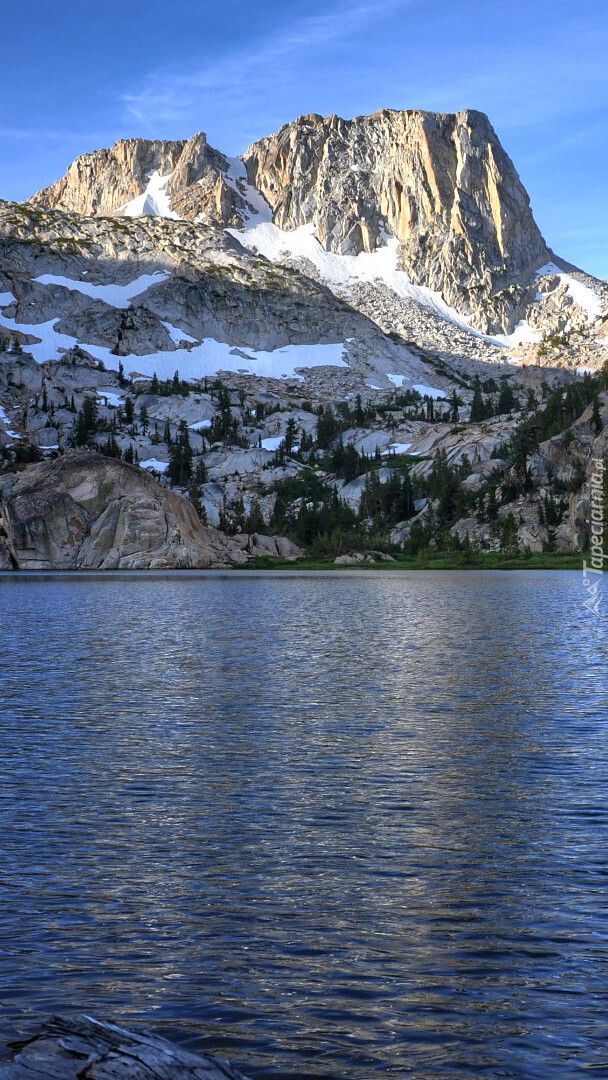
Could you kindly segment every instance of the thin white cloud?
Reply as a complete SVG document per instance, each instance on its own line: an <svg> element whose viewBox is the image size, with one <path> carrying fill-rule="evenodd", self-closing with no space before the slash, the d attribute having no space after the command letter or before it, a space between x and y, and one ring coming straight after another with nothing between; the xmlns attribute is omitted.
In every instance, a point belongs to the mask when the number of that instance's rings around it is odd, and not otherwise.
<svg viewBox="0 0 608 1080"><path fill-rule="evenodd" d="M372 23L376 24L396 12L414 6L417 0L377 0L376 4L360 3L353 7L341 6L324 14L301 18L280 29L272 36L242 49L227 53L190 71L157 70L149 74L141 88L124 96L123 101L129 116L150 128L162 122L172 122L187 118L195 106L212 94L221 94L224 102L227 96L239 101L244 96L280 88L281 80L287 78L294 64L301 58L311 57L313 50L325 50L346 43Z"/></svg>

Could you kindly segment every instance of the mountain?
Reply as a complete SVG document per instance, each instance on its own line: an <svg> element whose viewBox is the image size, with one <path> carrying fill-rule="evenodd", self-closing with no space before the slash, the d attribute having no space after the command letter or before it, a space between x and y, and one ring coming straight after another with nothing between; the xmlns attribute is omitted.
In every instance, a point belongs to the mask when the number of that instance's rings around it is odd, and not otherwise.
<svg viewBox="0 0 608 1080"><path fill-rule="evenodd" d="M390 236L399 241L397 264L415 283L440 293L448 304L473 319L473 325L488 332L510 332L523 315L527 291L534 282L534 272L553 259L533 219L527 194L485 115L468 109L458 114L384 110L372 116L346 120L306 115L250 147L239 164L210 148L203 133L185 142L120 141L112 149L79 157L62 180L34 197L39 204L86 214L151 213L219 225L243 227L262 196L276 226L287 232L308 225L325 251L352 256L382 248Z"/></svg>
<svg viewBox="0 0 608 1080"><path fill-rule="evenodd" d="M63 178L24 204L0 203L0 450L6 471L32 464L32 483L59 483L59 473L35 463L77 447L135 459L191 496L204 522L244 535L285 532L308 547L326 528L334 535L393 537L392 543L412 545L475 533L481 546L496 546L511 503L519 515L522 546L578 546L584 537L585 479L592 453L602 452L608 287L550 252L534 221L526 193L486 116L471 109L455 114L384 110L366 118L303 116L234 159L209 146L202 132L185 141L125 140L77 159ZM568 449L548 447L561 468L531 464L542 434L549 443L592 408L590 434ZM449 521L432 519L438 462L445 462L464 492ZM514 436L538 411L535 434L518 477ZM564 419L561 430L541 418L549 406ZM486 500L492 513L497 491L499 512L485 528ZM576 483L577 502L568 501L564 487ZM347 515L340 522L332 491ZM372 500L371 482L384 490ZM552 510L537 510L550 497ZM12 528L6 508L4 532Z"/></svg>

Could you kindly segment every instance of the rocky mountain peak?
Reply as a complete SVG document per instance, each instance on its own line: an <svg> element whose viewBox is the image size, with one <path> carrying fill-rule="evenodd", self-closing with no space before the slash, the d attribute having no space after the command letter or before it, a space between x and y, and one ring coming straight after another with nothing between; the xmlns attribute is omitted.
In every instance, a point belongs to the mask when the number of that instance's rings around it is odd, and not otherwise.
<svg viewBox="0 0 608 1080"><path fill-rule="evenodd" d="M99 150L79 156L70 166L65 176L54 184L38 192L31 201L52 209L60 209L77 212L87 216L110 215L142 193L146 188L150 174L158 173L162 176L171 173L176 166L186 144L182 141L156 141L135 138L118 140L112 148Z"/></svg>
<svg viewBox="0 0 608 1080"><path fill-rule="evenodd" d="M112 148L78 157L62 180L38 193L32 200L45 207L72 210L84 215L151 215L189 220L193 223L244 230L253 212L265 208L274 225L286 233L308 225L324 251L350 256L377 251L391 241L398 240L398 265L415 284L436 292L474 327L486 333L511 332L535 296L535 270L554 260L536 225L524 187L485 114L469 109L453 114L413 110L385 110L348 120L335 115L324 118L317 114L303 116L253 144L240 159L231 159L209 145L202 131L186 141L119 140Z"/></svg>
<svg viewBox="0 0 608 1080"><path fill-rule="evenodd" d="M245 205L239 195L226 184L225 177L231 165L221 153L209 146L205 133L199 132L187 140L167 141L153 141L142 139L119 140L113 147L80 156L72 163L63 179L37 193L30 201L50 209L72 210L86 216L130 216L149 215L195 220L199 217L207 223L225 225L242 223L236 211Z"/></svg>
<svg viewBox="0 0 608 1080"><path fill-rule="evenodd" d="M523 295L536 270L551 257L533 218L528 197L515 170L485 114L468 109L453 115L420 111L381 110L373 115L346 121L338 117L305 116L287 125L276 134L254 144L244 156L250 182L256 186L272 208L274 223L287 230L313 223L318 241L329 251L354 255L379 248L390 234L400 241L400 264L413 281L441 293L445 300L484 330L510 329L522 314Z"/></svg>

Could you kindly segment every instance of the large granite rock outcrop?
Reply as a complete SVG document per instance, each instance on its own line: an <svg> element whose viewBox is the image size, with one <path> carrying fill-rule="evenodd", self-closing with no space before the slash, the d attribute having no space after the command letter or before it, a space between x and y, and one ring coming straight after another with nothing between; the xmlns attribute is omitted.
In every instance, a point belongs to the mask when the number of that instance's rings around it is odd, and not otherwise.
<svg viewBox="0 0 608 1080"><path fill-rule="evenodd" d="M22 473L5 475L0 482L0 523L4 532L4 563L8 549L13 566L19 569L187 569L231 566L246 561L247 556L226 536L214 529L202 525L191 503L180 495L163 487L145 471L121 461L90 452L73 451L55 460L29 466Z"/></svg>
<svg viewBox="0 0 608 1080"><path fill-rule="evenodd" d="M259 189L273 210L275 224L287 230L313 222L316 236L327 250L349 255L377 249L390 233L400 240L400 263L414 282L440 292L449 304L473 317L473 324L484 331L510 330L523 314L525 294L535 271L551 257L533 218L528 196L510 159L502 147L486 115L470 109L453 114L383 110L373 115L346 121L338 117L305 116L283 127L278 133L253 145L244 156L250 181Z"/></svg>

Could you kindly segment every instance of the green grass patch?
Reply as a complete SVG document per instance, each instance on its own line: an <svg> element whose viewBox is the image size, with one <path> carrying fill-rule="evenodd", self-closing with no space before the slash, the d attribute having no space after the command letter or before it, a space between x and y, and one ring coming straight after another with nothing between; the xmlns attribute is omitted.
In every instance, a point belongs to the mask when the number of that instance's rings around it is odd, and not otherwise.
<svg viewBox="0 0 608 1080"><path fill-rule="evenodd" d="M479 556L465 559L462 552L435 552L427 556L396 557L394 562L381 561L354 565L335 564L332 556L324 559L305 557L293 561L279 558L263 557L252 559L246 564L248 569L340 570L345 571L368 569L399 570L563 570L582 569L584 553L537 552L507 557L497 552L484 553Z"/></svg>

